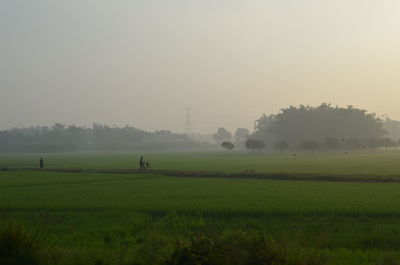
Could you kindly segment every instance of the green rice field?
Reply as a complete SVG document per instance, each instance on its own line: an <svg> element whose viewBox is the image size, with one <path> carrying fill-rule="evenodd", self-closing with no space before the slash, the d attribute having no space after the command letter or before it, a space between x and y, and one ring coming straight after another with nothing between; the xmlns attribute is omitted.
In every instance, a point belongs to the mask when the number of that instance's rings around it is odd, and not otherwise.
<svg viewBox="0 0 400 265"><path fill-rule="evenodd" d="M383 265L400 264L400 183L384 182L385 176L400 175L400 152L396 151L383 152L315 154L288 154L214 153L144 153L145 160L150 161L153 169L178 171L241 172L251 171L269 173L306 174L329 174L342 176L362 174L382 177L382 182L269 180L245 178L191 177L176 177L147 172L131 174L101 173L101 169L136 169L141 154L124 153L112 154L43 154L47 171L37 171L39 155L0 155L0 168L7 167L6 171L0 171L0 217L3 223L17 222L33 232L49 226L49 231L45 244L54 244L52 251L52 264L166 264L164 258L178 240L187 240L193 232L209 236L224 235L233 231L250 231L272 237L276 243L285 248L291 260L281 264L366 264ZM98 173L82 172L57 172L56 169L98 169Z"/></svg>
<svg viewBox="0 0 400 265"><path fill-rule="evenodd" d="M150 161L153 169L223 172L242 172L248 170L270 173L305 173L318 174L322 173L344 175L351 174L386 175L400 175L400 151L370 151L372 152L328 153L306 153L274 154L240 153L234 153L230 155L226 153L152 153L143 154L123 153L101 153L79 154L74 153L66 154L54 154L44 155L46 168L110 169L125 169L138 168L138 162L140 155L144 155L145 160ZM36 168L41 155L37 154L21 155L0 155L0 167L17 168Z"/></svg>

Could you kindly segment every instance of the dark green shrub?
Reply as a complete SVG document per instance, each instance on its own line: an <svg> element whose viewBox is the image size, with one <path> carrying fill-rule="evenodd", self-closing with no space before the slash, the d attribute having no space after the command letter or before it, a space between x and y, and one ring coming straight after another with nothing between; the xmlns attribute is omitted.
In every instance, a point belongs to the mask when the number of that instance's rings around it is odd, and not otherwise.
<svg viewBox="0 0 400 265"><path fill-rule="evenodd" d="M226 235L215 237L209 237L202 234L192 235L188 241L177 241L174 247L172 254L165 261L165 265L254 265L272 265L285 264L285 260L286 252L281 248L270 238L262 234L243 232L245 231L237 231Z"/></svg>
<svg viewBox="0 0 400 265"><path fill-rule="evenodd" d="M219 259L224 253L217 253L221 250L219 244L215 238L210 238L201 234L199 235L192 235L188 242L177 241L175 245L172 253L170 257L166 260L165 265L213 265L221 264Z"/></svg>
<svg viewBox="0 0 400 265"><path fill-rule="evenodd" d="M43 229L39 229L33 235L20 224L13 222L8 222L3 225L0 232L0 264L15 265L40 265L47 264L47 255L51 248L45 248L45 243L48 233Z"/></svg>
<svg viewBox="0 0 400 265"><path fill-rule="evenodd" d="M248 232L239 230L228 234L223 238L222 243L224 251L227 254L223 256L224 264L239 265L262 265L283 264L285 263L286 251L283 247L278 245L271 237L258 232Z"/></svg>

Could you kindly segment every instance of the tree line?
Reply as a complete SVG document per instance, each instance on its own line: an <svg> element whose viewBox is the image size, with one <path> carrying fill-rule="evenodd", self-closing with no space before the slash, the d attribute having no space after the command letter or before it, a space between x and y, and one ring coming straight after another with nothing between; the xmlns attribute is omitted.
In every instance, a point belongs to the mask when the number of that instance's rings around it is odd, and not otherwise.
<svg viewBox="0 0 400 265"><path fill-rule="evenodd" d="M283 109L277 114L269 115L262 115L259 119L255 121L254 132L242 137L240 141L235 141L237 145L245 147L248 149L257 150L265 148L273 149L281 151L288 150L308 150L312 151L321 150L357 150L394 147L399 145L399 141L390 138L388 132L393 136L399 135L400 129L400 123L389 119L383 120L373 113L369 113L365 110L355 108L351 105L344 108L325 103L315 107L301 105L298 107L291 106ZM223 128L219 128L214 135L215 140L222 140L228 143L232 137L231 133ZM223 148L229 147L225 142ZM229 145L230 150L234 148ZM239 128L235 133L235 136L238 132Z"/></svg>
<svg viewBox="0 0 400 265"><path fill-rule="evenodd" d="M51 126L40 126L24 128L15 128L8 130L0 131L0 152L62 152L85 151L206 151L215 150L215 143L229 151L233 149L242 149L246 148L252 150L273 149L281 151L290 150L308 150L312 151L321 150L359 150L398 146L399 142L394 137L400 138L400 122L388 119L383 120L373 113L369 113L365 110L355 108L351 106L343 107L334 106L325 103L315 107L301 105L297 107L292 106L282 109L279 113L271 115L263 115L255 121L253 133L245 128L239 128L233 133L221 127L212 136L214 143L203 140L194 141L189 135L163 130L148 132L131 126L119 127L96 123L89 127L63 124L57 123Z"/></svg>
<svg viewBox="0 0 400 265"><path fill-rule="evenodd" d="M112 126L96 123L91 127L81 127L74 125L66 125L58 123L51 126L40 126L25 128L15 128L8 130L0 131L0 152L62 152L85 151L118 151L141 150L155 151L162 150L170 151L179 150L197 150L208 149L212 147L210 144L203 142L196 142L192 140L185 134L173 133L169 131L163 130L152 132L148 132L131 126L119 127Z"/></svg>

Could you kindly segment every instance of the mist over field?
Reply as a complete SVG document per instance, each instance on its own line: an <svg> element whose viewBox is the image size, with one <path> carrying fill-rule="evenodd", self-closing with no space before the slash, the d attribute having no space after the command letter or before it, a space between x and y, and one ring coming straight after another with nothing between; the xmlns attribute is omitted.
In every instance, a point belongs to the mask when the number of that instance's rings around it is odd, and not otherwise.
<svg viewBox="0 0 400 265"><path fill-rule="evenodd" d="M104 0L66 1L54 1L4 0L0 4L0 130L14 127L43 125L50 126L56 123L92 126L93 122L121 126L130 125L147 131L168 130L180 133L186 132L186 108L191 108L191 131L198 133L214 133L219 126L233 131L238 127L252 129L254 121L264 114L274 114L284 107L305 105L317 106L324 102L345 106L350 105L396 119L400 119L398 104L400 80L398 74L400 63L399 2L394 0L367 2L359 0L319 1L314 0L296 1L241 1L237 0L203 1L133 1L123 0L112 3Z"/></svg>
<svg viewBox="0 0 400 265"><path fill-rule="evenodd" d="M239 127L233 133L223 127L219 127L214 134L176 133L165 130L149 132L130 126L118 127L95 123L91 127L71 125L56 123L51 126L34 126L26 128L16 128L0 131L0 153L27 152L41 153L46 152L131 151L216 151L220 148L230 151L234 149L240 151L247 149L254 151L266 150L267 152L276 151L359 151L374 150L378 148L397 148L400 144L400 122L388 118L382 119L375 114L350 106L344 108L324 103L318 107L304 106L284 108L277 114L263 115L254 122L254 130Z"/></svg>
<svg viewBox="0 0 400 265"><path fill-rule="evenodd" d="M0 265L400 265L400 48L400 0L367 1L357 0L323 1L319 0L117 0L0 0Z"/></svg>

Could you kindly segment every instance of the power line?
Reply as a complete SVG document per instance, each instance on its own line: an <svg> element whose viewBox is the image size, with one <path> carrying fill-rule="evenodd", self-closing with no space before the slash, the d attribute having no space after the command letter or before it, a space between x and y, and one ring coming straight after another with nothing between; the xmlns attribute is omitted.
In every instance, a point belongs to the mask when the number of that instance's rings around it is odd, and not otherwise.
<svg viewBox="0 0 400 265"><path fill-rule="evenodd" d="M190 107L186 107L188 108L185 108L185 133L189 135L190 134L192 133L192 127L191 116L192 112Z"/></svg>

